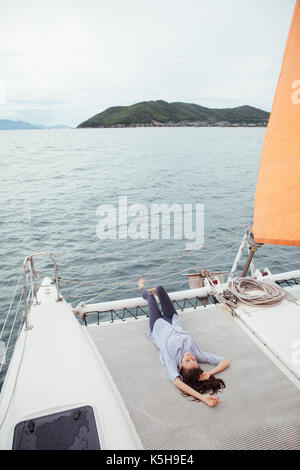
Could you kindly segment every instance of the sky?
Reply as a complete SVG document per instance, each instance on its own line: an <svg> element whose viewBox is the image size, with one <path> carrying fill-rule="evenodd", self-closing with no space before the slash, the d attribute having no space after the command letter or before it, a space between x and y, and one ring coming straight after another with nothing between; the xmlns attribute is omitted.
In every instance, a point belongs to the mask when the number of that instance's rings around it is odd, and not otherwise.
<svg viewBox="0 0 300 470"><path fill-rule="evenodd" d="M233 107L246 104L270 111L279 74L286 40L296 0L25 0L0 0L0 119L22 120L45 125L63 124L74 126L111 106L132 104L141 101L162 99L169 102L176 101L195 103L209 107Z"/></svg>

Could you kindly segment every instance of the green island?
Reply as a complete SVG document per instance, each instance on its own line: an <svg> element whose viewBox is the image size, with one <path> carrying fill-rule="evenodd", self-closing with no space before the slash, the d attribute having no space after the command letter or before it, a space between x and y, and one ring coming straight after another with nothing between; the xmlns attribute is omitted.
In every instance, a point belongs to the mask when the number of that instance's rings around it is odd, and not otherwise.
<svg viewBox="0 0 300 470"><path fill-rule="evenodd" d="M247 105L231 108L209 108L194 104L179 102L175 102L169 103L162 100L155 101L146 101L127 106L117 106L108 108L104 111L92 117L78 125L78 128L102 128L143 127L210 127L214 126L223 127L236 127L240 126L253 127L264 127L267 125L270 113L260 109Z"/></svg>

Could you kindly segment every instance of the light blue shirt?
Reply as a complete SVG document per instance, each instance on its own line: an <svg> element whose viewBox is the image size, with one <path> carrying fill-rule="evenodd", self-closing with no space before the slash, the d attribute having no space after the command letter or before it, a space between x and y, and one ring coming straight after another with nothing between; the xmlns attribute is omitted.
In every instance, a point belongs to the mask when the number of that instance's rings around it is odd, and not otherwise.
<svg viewBox="0 0 300 470"><path fill-rule="evenodd" d="M207 363L213 365L219 364L224 358L199 349L197 345L190 335L182 328L179 316L174 313L172 320L172 324L161 318L157 319L154 325L152 333L148 332L148 336L159 349L160 351L160 360L166 371L169 379L173 383L175 379L178 375L182 381L182 378L179 372L181 362L183 356L186 352L190 352L196 358L199 363Z"/></svg>

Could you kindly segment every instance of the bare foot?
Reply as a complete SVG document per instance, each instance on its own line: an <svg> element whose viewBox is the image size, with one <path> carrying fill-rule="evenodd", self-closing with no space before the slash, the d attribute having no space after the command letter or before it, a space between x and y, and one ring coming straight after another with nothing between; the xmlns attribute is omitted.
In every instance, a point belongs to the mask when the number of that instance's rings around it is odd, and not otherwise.
<svg viewBox="0 0 300 470"><path fill-rule="evenodd" d="M140 291L142 288L144 288L144 286L146 279L144 278L140 278L138 282L138 287Z"/></svg>
<svg viewBox="0 0 300 470"><path fill-rule="evenodd" d="M147 290L153 294L153 295L157 295L155 288L152 288Z"/></svg>

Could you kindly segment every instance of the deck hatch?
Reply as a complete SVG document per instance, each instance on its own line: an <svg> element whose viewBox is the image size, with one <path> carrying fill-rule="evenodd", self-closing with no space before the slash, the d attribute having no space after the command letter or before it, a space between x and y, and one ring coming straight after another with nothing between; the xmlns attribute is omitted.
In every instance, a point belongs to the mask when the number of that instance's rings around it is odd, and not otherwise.
<svg viewBox="0 0 300 470"><path fill-rule="evenodd" d="M93 409L89 406L82 407L69 410L24 421L17 424L14 431L13 450L100 450L100 445Z"/></svg>

